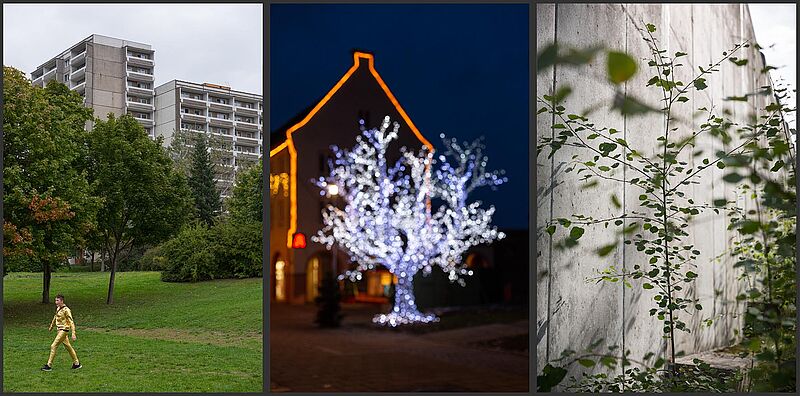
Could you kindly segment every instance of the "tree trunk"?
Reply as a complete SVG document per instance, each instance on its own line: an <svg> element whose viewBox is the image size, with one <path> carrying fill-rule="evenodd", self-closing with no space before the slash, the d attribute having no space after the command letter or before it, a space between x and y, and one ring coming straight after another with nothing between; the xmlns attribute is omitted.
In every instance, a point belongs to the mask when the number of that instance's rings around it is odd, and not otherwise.
<svg viewBox="0 0 800 396"><path fill-rule="evenodd" d="M94 270L95 257L95 253L93 249L92 251L91 256L91 272L95 271Z"/></svg>
<svg viewBox="0 0 800 396"><path fill-rule="evenodd" d="M108 292L107 300L107 304L109 305L113 304L113 294L115 278L115 275L117 267L117 258L120 246L118 239L115 243L115 248L113 253L111 256L111 271Z"/></svg>
<svg viewBox="0 0 800 396"><path fill-rule="evenodd" d="M405 324L409 324L419 322L426 322L439 321L435 315L421 313L418 309L415 301L413 287L413 275L401 271L402 276L398 274L398 281L395 287L394 306L389 314L381 314L374 317L372 322L394 326Z"/></svg>
<svg viewBox="0 0 800 396"><path fill-rule="evenodd" d="M43 263L43 280L42 303L45 304L50 304L50 299L49 297L50 293L51 271L50 263Z"/></svg>

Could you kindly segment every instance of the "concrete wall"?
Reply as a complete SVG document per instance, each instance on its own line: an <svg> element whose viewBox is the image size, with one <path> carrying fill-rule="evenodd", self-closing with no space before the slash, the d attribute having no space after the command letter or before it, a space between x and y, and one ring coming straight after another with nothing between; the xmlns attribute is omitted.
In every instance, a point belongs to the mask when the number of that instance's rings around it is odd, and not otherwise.
<svg viewBox="0 0 800 396"><path fill-rule="evenodd" d="M666 353L666 344L662 337L662 323L648 314L653 306L653 290L642 290L640 282L633 281L634 288L625 288L618 283L586 283L586 278L611 265L632 270L635 263L646 267L645 256L631 245L621 245L606 258L597 258L595 249L608 243L621 227L599 225L587 228L579 246L569 250L558 250L553 245L566 236L561 229L552 238L542 230L546 221L575 214L605 218L638 209L639 190L619 182L601 180L596 188L583 190L575 173L563 172L572 156L581 151L570 147L562 149L550 160L545 153L537 158L538 277L537 292L537 356L539 370L567 349L582 352L597 338L605 339L597 351L606 353L612 344L631 351L630 358L639 360L648 352L656 353L651 362ZM643 59L651 56L635 25L655 24L658 43L670 56L678 51L687 53L675 78L689 83L698 72L698 67L720 60L722 53L744 39L755 40L747 5L634 4L537 4L537 53L554 40L563 45L582 47L598 44L628 53L639 60L639 73L623 86L627 93L658 107L661 90L653 87L645 88L647 80L654 75ZM736 277L732 259L726 255L736 233L726 229L729 219L724 215L708 211L695 218L690 227L691 241L702 253L696 261L698 278L685 295L701 299L704 310L693 316L684 313L680 317L692 331L676 336L676 350L689 354L732 344L741 321L733 315L743 309L734 299L744 286ZM698 129L704 118L692 119L691 114L696 108L715 106L717 115L727 108L736 120L745 122L767 103L767 97L757 95L746 102L722 101L727 96L741 96L770 83L760 71L764 66L760 54L752 46L738 53L739 58L749 58L749 64L742 68L726 61L719 72L706 78L709 89L687 93L690 101L675 107L683 120L677 123L681 136ZM568 113L580 112L593 104L610 103L614 91L605 80L605 56L600 56L591 64L578 68L557 66L537 75L537 96L549 94L562 85L568 85L574 90L564 103ZM650 154L656 147L656 139L665 128L662 115L624 117L606 107L592 113L591 120L598 125L618 129L631 146ZM751 204L720 178L726 172L713 167L705 172L701 184L687 188L696 202L710 204L717 198L737 199L744 209ZM538 136L552 136L553 116L544 112L537 117ZM709 155L722 148L720 142L708 137L699 141L697 147ZM615 193L624 206L617 210L609 199ZM715 323L710 327L701 326L702 319L713 318ZM579 375L582 367L574 364L569 375ZM682 160L694 165L690 150ZM633 177L630 172L614 175L627 180Z"/></svg>
<svg viewBox="0 0 800 396"><path fill-rule="evenodd" d="M125 91L126 72L124 64L125 58L125 49L94 43L87 43L87 64L86 68L87 82L86 88L87 94L87 106L93 107L95 118L106 119L108 113L113 113L117 116L122 115L125 105Z"/></svg>

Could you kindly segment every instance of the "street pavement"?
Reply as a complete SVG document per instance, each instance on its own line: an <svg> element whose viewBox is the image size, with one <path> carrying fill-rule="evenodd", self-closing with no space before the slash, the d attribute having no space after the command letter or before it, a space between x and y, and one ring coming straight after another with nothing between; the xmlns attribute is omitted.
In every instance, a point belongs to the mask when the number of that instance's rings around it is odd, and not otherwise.
<svg viewBox="0 0 800 396"><path fill-rule="evenodd" d="M464 392L527 392L529 384L528 353L506 351L477 346L477 342L528 333L528 321L522 321L416 334L388 329L377 329L367 325L374 314L380 312L380 306L346 304L342 310L346 314L341 329L319 329L313 323L316 308L312 305L296 305L272 304L270 308L270 387L272 392L359 392L370 391L393 392L453 391Z"/></svg>

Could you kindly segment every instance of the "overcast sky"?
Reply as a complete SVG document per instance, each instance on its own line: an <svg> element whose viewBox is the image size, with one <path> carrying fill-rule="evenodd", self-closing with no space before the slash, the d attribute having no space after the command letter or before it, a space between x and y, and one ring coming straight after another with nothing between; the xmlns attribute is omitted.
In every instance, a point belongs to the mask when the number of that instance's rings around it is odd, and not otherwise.
<svg viewBox="0 0 800 396"><path fill-rule="evenodd" d="M770 71L772 79L776 85L781 78L788 85L790 90L797 88L796 79L796 4L749 4L749 7L757 41L762 48L767 64L779 68ZM796 126L796 118L792 115L791 120L792 127ZM788 103L794 103L794 94Z"/></svg>
<svg viewBox="0 0 800 396"><path fill-rule="evenodd" d="M260 94L263 90L263 32L262 27L263 15L262 4L198 5L146 4L80 5L58 4L30 5L3 4L3 65L16 67L28 74L41 64L92 34L99 34L149 44L155 51L155 86L174 79L178 79L201 83L208 82L229 86L233 89Z"/></svg>

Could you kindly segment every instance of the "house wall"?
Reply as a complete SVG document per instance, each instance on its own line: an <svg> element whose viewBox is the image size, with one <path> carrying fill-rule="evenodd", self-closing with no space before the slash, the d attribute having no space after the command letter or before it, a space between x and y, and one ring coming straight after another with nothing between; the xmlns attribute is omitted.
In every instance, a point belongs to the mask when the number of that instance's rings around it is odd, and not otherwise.
<svg viewBox="0 0 800 396"><path fill-rule="evenodd" d="M624 183L601 180L596 188L583 190L576 174L563 172L577 149L564 147L551 159L547 158L548 149L537 158L537 361L539 369L558 358L564 350L584 351L595 339L604 338L597 351L605 352L612 344L631 351L630 358L639 360L648 352L656 353L650 361L665 356L666 346L662 336L662 323L649 315L654 290L643 290L639 281L630 290L617 283L585 282L598 271L612 265L631 270L636 263L646 267L645 256L631 245L621 245L602 260L593 251L610 242L621 227L588 226L578 248L558 251L553 245L566 236L561 228L551 237L544 232L545 221L578 213L601 218L614 216L637 209L639 192ZM678 51L687 53L677 79L689 82L698 72L698 67L714 62L743 38L754 41L754 34L746 5L635 4L537 4L537 53L554 40L564 45L583 47L598 44L627 52L640 61L638 74L623 86L627 93L658 107L661 90L653 87L645 88L646 82L653 75L643 58L649 58L649 52L634 24L653 23L657 29L654 34L670 56ZM729 219L724 215L708 211L695 218L689 229L693 243L702 253L696 262L699 278L686 294L700 299L704 310L693 316L680 315L692 332L676 336L676 350L689 354L729 345L737 338L734 329L740 328L741 320L733 315L744 308L734 300L743 287L732 266L734 261L726 253L736 234L726 229ZM689 102L678 106L682 117L701 107L715 105L717 114L728 108L736 120L745 122L768 102L765 96L754 96L747 102L722 101L726 97L752 92L770 82L760 71L764 66L760 54L751 46L737 56L751 60L744 68L725 61L720 71L707 78L709 89L689 92ZM569 85L573 91L564 104L568 112L580 112L593 104L610 102L614 91L605 80L605 56L599 56L591 65L575 68L558 65L537 75L538 96L549 94L562 85ZM618 129L631 146L649 153L657 148L656 139L665 124L662 116L624 117L611 111L597 110L590 117L597 125ZM724 171L711 166L700 184L687 188L697 203L709 203L718 198L736 199L745 210L752 204L721 180ZM537 117L537 132L539 137L552 135L553 116L544 112ZM699 140L697 148L709 155L723 147L711 138ZM678 123L683 133L703 122L688 116ZM618 210L610 203L611 194L616 194L624 206ZM568 375L578 375L585 368L575 364ZM711 327L701 326L701 321L711 317L715 320ZM616 176L628 179L634 177L628 173ZM695 161L689 156L680 160Z"/></svg>
<svg viewBox="0 0 800 396"><path fill-rule="evenodd" d="M362 59L359 67L336 93L303 127L291 134L298 154L297 163L297 231L306 234L308 244L306 248L293 251L293 298L302 300L305 293L305 275L307 262L315 255L325 255L326 250L324 246L310 240L322 227L321 210L324 197L320 196L319 189L310 181L324 175L320 169L320 157L332 153L329 146L334 145L344 148L351 148L360 132L358 118L366 116L366 124L368 128L379 127L384 117L388 114L392 121L400 124L398 139L394 141L388 156L391 162L399 158L399 149L403 146L419 150L423 145L402 118L394 106L369 71L367 59ZM340 259L337 266L341 271L344 264Z"/></svg>

